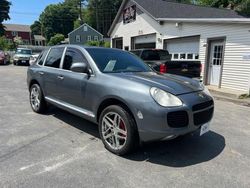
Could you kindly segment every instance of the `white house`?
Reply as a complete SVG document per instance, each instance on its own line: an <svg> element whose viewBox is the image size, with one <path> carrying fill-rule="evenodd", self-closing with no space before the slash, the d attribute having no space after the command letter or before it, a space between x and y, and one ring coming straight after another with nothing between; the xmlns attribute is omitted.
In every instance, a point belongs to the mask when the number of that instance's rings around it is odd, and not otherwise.
<svg viewBox="0 0 250 188"><path fill-rule="evenodd" d="M109 31L112 43L112 47L127 50L142 48L154 48L167 49L172 55L172 59L181 59L186 61L196 59L201 61L203 65L203 80L206 85L213 85L219 88L227 88L239 91L243 93L249 93L250 87L250 19L244 17L231 10L176 3L176 2L164 0L124 0L114 21Z"/></svg>

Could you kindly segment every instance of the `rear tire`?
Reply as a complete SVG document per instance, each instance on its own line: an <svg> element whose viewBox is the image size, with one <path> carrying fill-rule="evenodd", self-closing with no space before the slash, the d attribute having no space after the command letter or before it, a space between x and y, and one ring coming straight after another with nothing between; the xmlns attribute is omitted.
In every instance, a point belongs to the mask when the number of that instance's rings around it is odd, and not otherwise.
<svg viewBox="0 0 250 188"><path fill-rule="evenodd" d="M137 127L135 122L133 118L125 109L120 106L114 105L112 105L103 110L99 119L99 130L100 136L104 145L107 150L117 155L124 155L130 153L136 149L138 147L139 143L139 139Z"/></svg>
<svg viewBox="0 0 250 188"><path fill-rule="evenodd" d="M33 84L30 89L30 102L32 110L37 113L43 113L45 112L47 108L47 104L44 98L44 96L42 91L39 85L37 84Z"/></svg>

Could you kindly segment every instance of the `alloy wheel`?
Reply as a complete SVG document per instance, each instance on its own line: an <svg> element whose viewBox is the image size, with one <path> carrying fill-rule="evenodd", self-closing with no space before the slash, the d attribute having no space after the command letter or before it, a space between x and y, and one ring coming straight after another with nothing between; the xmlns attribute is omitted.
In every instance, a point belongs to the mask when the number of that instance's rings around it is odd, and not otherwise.
<svg viewBox="0 0 250 188"><path fill-rule="evenodd" d="M33 87L31 90L30 99L32 108L35 110L38 110L40 106L40 102L41 103L39 91L37 87Z"/></svg>
<svg viewBox="0 0 250 188"><path fill-rule="evenodd" d="M127 139L127 131L126 126L123 119L122 118L118 113L112 112L110 112L106 114L105 115L102 119L102 135L104 140L111 148L115 150L119 150L123 148L125 146Z"/></svg>

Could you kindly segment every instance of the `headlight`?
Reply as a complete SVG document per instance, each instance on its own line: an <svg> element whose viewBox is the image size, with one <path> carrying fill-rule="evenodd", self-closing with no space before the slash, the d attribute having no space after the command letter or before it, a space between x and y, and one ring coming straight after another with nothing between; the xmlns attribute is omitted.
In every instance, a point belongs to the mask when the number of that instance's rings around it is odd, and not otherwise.
<svg viewBox="0 0 250 188"><path fill-rule="evenodd" d="M153 86L150 90L150 93L153 99L160 105L164 107L174 107L181 106L183 104L181 100L177 97L173 95L158 88L154 87Z"/></svg>
<svg viewBox="0 0 250 188"><path fill-rule="evenodd" d="M13 58L14 60L18 60L19 58L15 56Z"/></svg>

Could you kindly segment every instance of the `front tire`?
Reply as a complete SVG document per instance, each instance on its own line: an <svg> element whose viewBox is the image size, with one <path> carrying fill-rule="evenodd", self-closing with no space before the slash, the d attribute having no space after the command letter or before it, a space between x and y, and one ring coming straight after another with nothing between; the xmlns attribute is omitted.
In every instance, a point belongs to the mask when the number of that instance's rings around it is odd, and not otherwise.
<svg viewBox="0 0 250 188"><path fill-rule="evenodd" d="M46 111L47 105L43 95L43 93L39 85L37 84L33 84L30 89L30 102L32 110L37 113L44 113Z"/></svg>
<svg viewBox="0 0 250 188"><path fill-rule="evenodd" d="M130 153L138 147L139 143L139 139L137 127L135 122L133 118L125 109L120 106L114 105L112 105L103 110L100 117L99 122L99 130L100 136L104 145L106 149L115 154L120 155L124 155Z"/></svg>

